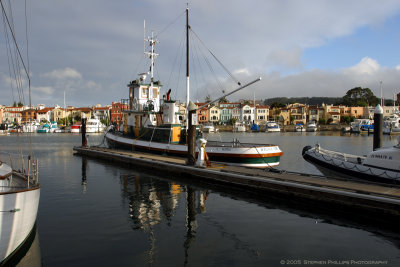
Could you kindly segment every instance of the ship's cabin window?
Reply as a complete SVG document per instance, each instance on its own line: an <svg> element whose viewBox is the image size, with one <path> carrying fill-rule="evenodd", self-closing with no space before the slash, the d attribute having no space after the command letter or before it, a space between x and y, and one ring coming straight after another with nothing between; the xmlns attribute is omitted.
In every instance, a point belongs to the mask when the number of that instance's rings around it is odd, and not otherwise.
<svg viewBox="0 0 400 267"><path fill-rule="evenodd" d="M158 94L159 92L157 87L154 87L153 90L153 98L157 98L158 96Z"/></svg>
<svg viewBox="0 0 400 267"><path fill-rule="evenodd" d="M142 87L142 97L144 98L148 98L148 88L146 87Z"/></svg>

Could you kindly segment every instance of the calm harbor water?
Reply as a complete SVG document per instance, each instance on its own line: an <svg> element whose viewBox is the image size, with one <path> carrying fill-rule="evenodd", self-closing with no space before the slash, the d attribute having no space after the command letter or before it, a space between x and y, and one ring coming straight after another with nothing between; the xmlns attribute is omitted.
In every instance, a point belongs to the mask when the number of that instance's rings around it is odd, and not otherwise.
<svg viewBox="0 0 400 267"><path fill-rule="evenodd" d="M344 266L400 266L400 234L391 230L369 225L367 217L364 223L356 222L324 209L318 205L305 208L294 203L289 199L275 199L236 189L177 178L170 175L161 176L106 162L73 155L72 146L80 144L80 135L64 134L33 134L29 140L26 135L0 136L1 151L17 152L18 142L27 149L29 141L40 162L41 197L37 222L37 234L27 255L41 259L27 263L21 262L20 266L33 266L32 262L40 262L45 266L269 266L297 265L332 266L340 264ZM293 171L320 174L316 168L302 159L301 151L304 146L320 143L322 147L357 154L365 154L372 149L372 135L341 135L336 133L222 133L208 135L209 140L230 140L234 137L243 142L272 143L278 144L285 154L282 158L280 168ZM90 135L88 144L95 145L102 141L102 135ZM397 144L396 137L384 136L384 146Z"/></svg>

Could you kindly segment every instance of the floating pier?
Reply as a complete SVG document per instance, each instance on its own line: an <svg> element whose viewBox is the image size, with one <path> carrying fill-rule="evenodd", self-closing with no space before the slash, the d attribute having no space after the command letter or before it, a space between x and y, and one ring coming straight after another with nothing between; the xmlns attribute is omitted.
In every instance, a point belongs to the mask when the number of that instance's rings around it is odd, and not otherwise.
<svg viewBox="0 0 400 267"><path fill-rule="evenodd" d="M376 215L373 219L378 218L384 220L388 218L400 220L400 187L395 185L373 184L315 175L285 172L273 172L268 170L233 166L213 163L211 167L203 168L186 165L186 159L182 158L131 151L92 147L80 147L72 148L80 155L103 159L109 161L126 163L144 169L178 175L187 179L201 179L210 182L240 187L247 189L261 191L274 195L284 195L287 200L288 195L291 200L301 198L316 204L319 208L325 205L335 206L346 209L356 216L361 214Z"/></svg>

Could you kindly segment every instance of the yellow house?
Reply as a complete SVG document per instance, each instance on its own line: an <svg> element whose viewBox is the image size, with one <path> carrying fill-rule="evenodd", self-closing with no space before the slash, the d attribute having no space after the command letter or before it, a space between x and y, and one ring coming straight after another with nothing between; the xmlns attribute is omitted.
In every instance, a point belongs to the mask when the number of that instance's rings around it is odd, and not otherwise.
<svg viewBox="0 0 400 267"><path fill-rule="evenodd" d="M324 117L326 120L327 121L330 119L332 119L332 123L340 123L340 107L338 106L322 104L322 106L324 110Z"/></svg>
<svg viewBox="0 0 400 267"><path fill-rule="evenodd" d="M357 118L366 118L365 112L364 111L364 107L353 107L339 106L340 111L340 115L343 116L347 116Z"/></svg>
<svg viewBox="0 0 400 267"><path fill-rule="evenodd" d="M256 106L256 123L260 125L261 124L265 124L268 120L269 122L269 106L263 106L260 105Z"/></svg>
<svg viewBox="0 0 400 267"><path fill-rule="evenodd" d="M85 118L90 119L92 115L92 109L88 107L83 107L81 108L75 108L70 110L71 114L74 119L77 117L82 118L85 116Z"/></svg>
<svg viewBox="0 0 400 267"><path fill-rule="evenodd" d="M216 123L218 123L220 119L220 111L218 107L217 106L213 106L209 108L209 121L215 124Z"/></svg>
<svg viewBox="0 0 400 267"><path fill-rule="evenodd" d="M290 123L290 109L286 108L281 108L280 110L279 117L279 121L282 122L283 125L289 125Z"/></svg>
<svg viewBox="0 0 400 267"><path fill-rule="evenodd" d="M287 106L290 111L289 120L290 122L290 116L294 117L293 124L297 124L300 123L304 125L306 124L306 116L307 118L306 106L302 104L298 103L294 103Z"/></svg>

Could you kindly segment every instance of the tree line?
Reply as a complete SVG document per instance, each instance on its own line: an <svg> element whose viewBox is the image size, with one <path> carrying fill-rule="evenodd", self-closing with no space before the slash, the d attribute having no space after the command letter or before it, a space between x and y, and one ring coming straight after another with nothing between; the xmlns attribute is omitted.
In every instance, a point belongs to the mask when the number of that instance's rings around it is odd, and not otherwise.
<svg viewBox="0 0 400 267"><path fill-rule="evenodd" d="M293 97L289 98L285 97L278 97L266 99L263 101L264 105L268 105L271 107L283 107L288 104L299 103L310 105L320 105L324 104L335 105L343 105L351 107L358 106L366 107L367 106L375 106L380 103L380 98L376 97L373 93L369 88L356 87L347 91L347 93L342 97ZM393 105L393 100L385 100L384 105Z"/></svg>

